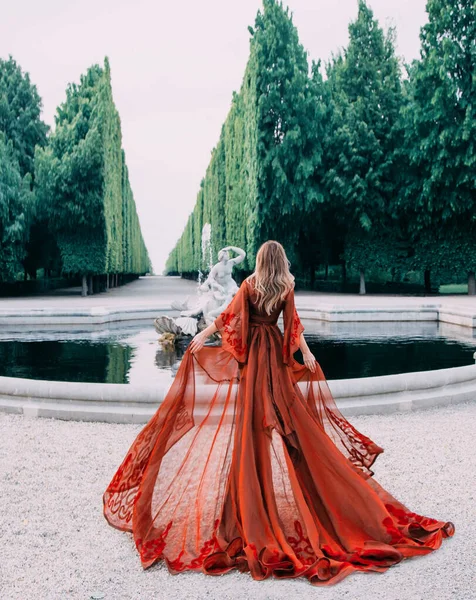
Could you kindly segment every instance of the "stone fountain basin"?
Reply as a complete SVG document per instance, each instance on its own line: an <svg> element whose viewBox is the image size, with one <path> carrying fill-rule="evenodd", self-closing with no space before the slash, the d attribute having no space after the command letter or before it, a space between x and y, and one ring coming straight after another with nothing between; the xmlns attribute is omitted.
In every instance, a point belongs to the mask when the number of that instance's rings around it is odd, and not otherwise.
<svg viewBox="0 0 476 600"><path fill-rule="evenodd" d="M119 384L85 383L38 380L12 377L0 377L0 411L25 415L27 417L45 417L66 420L94 421L116 423L147 423L160 406L168 390L168 386ZM476 364L461 367L352 379L328 380L328 384L339 408L345 416L372 414L385 414L401 411L417 410L464 402L476 399ZM209 386L203 384L196 387L197 401L196 418L201 419L205 413L200 410L200 401L206 406L210 392Z"/></svg>
<svg viewBox="0 0 476 600"><path fill-rule="evenodd" d="M147 423L159 407L171 382L166 386L121 384L84 383L36 380L12 377L0 377L0 411L21 414L31 417L45 417L69 420L98 421L116 423ZM476 364L458 367L361 378L328 380L329 386L339 408L344 415L385 414L400 411L418 410L469 401L476 399ZM384 307L374 306L365 307L341 306L320 301L316 304L306 298L302 298L298 307L301 317L328 322L351 321L356 323L368 321L396 322L401 321L437 321L441 324L463 325L471 329L476 328L476 312L472 306L443 305L439 302L422 301L410 306L404 303ZM134 319L153 319L159 314L173 314L166 302L159 302L141 306L135 305L116 309L103 307L75 308L4 309L0 311L0 324L6 326L26 326L35 327L41 324L95 325ZM208 388L204 384L197 391L203 399L207 397Z"/></svg>

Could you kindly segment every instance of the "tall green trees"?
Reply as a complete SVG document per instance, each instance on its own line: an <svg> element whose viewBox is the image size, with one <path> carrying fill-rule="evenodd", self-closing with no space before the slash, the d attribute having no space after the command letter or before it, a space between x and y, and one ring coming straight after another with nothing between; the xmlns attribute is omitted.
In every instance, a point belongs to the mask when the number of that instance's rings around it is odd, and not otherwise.
<svg viewBox="0 0 476 600"><path fill-rule="evenodd" d="M126 273L144 273L150 269L150 262L140 230L121 144L120 119L112 97L109 62L105 59L104 69L97 65L90 68L81 78L80 84L69 84L66 101L57 109L55 132L50 136L47 148L36 148L37 195L39 210L48 219L50 230L57 239L65 272L82 274L83 280L83 296L86 292L86 277L96 275Z"/></svg>
<svg viewBox="0 0 476 600"><path fill-rule="evenodd" d="M22 178L18 154L11 141L6 142L4 134L0 132L0 281L14 280L16 275L22 268L22 263L26 255L26 243L28 239L30 223L33 213L33 195L30 189L31 176L28 174Z"/></svg>
<svg viewBox="0 0 476 600"><path fill-rule="evenodd" d="M167 271L196 270L200 267L201 229L206 222L211 223L213 248L215 255L221 245L230 244L242 247L247 251L247 259L239 268L251 271L259 244L271 237L280 240L287 248L291 261L299 261L298 250L303 211L313 211L315 203L323 199L313 178L322 159L316 151L319 132L319 95L315 93L313 81L309 79L307 56L299 42L297 32L288 10L274 0L264 0L264 9L257 14L254 30L251 27L250 54L240 91L233 94L231 109L223 126L219 142L213 153L194 211L195 226L191 235L187 225L176 248L171 252L167 264Z"/></svg>
<svg viewBox="0 0 476 600"><path fill-rule="evenodd" d="M120 275L145 273L151 269L149 257L144 243L122 148L120 120L113 101L108 59L103 68L94 64L82 78L79 85L71 84L67 89L65 102L57 110L54 132L47 137L49 128L40 119L41 101L36 88L11 57L0 62L0 281L14 280L22 268L34 278L39 267L44 267L46 272L52 267L67 273L83 275L83 293L86 293L86 276L90 276L89 287L92 292L92 276L115 275L114 283Z"/></svg>
<svg viewBox="0 0 476 600"><path fill-rule="evenodd" d="M225 221L216 223L226 242L244 247L248 254L245 268L252 268L257 247L266 239L275 238L283 243L296 271L309 271L312 281L317 265L334 259L339 248L348 262L363 271L370 266L394 264L395 253L388 237L398 199L396 146L401 135L399 116L402 99L399 65L394 52L393 31L385 36L365 2L360 0L358 19L349 26L350 42L343 55L337 57L329 67L327 81L323 81L319 63L313 63L310 73L307 58L288 10L274 0L264 0L264 9L258 13L250 45L250 56L239 94L234 94L231 108L222 132L225 163L224 193L225 203ZM170 263L174 262L178 249L171 254Z"/></svg>
<svg viewBox="0 0 476 600"><path fill-rule="evenodd" d="M2 196L2 212L4 216L3 235L8 230L12 234L11 224L19 215L23 215L22 225L18 221L15 230L19 235L12 244L12 248L8 247L8 237L3 239L3 266L5 270L0 272L0 278L5 281L14 280L21 271L34 272L41 252L36 244L37 237L45 237L46 228L35 216L35 205L30 194L25 193L25 184L21 184L23 191L17 193L19 184L13 182L12 177L22 179L27 177L31 190L34 182L34 154L36 145L44 146L49 128L41 119L42 102L36 87L31 81L28 73L24 73L15 60L10 56L8 60L0 59L0 131L2 135L2 179L0 183L5 192ZM9 207L9 202L15 204Z"/></svg>
<svg viewBox="0 0 476 600"><path fill-rule="evenodd" d="M321 160L316 150L316 132L319 126L319 113L316 109L316 95L312 93L307 55L299 41L297 30L287 9L273 0L265 0L263 13L257 15L251 50L256 53L257 143L257 180L258 202L256 239L260 243L269 238L276 238L286 245L292 263L298 260L296 250L299 237L299 226L289 226L293 219L298 219L316 200L316 187L311 184L311 179Z"/></svg>
<svg viewBox="0 0 476 600"><path fill-rule="evenodd" d="M305 89L306 104L303 113L306 132L306 147L302 159L306 167L300 174L307 173L302 179L304 191L302 204L297 206L292 221L295 228L298 232L297 244L294 245L296 258L293 267L299 275L308 272L311 288L314 284L315 272L320 263L327 267L337 256L335 241L341 237L336 228L336 222L325 183L326 174L331 165L328 149L332 110L330 99L329 87L323 79L320 69L320 62L312 62L310 77Z"/></svg>
<svg viewBox="0 0 476 600"><path fill-rule="evenodd" d="M142 236L139 219L129 179L128 169L126 163L124 151L122 149L121 154L122 176L122 211L117 212L117 221L115 213L112 216L116 223L122 222L122 250L120 237L116 234L116 245L115 252L120 254L122 252L122 256L116 256L117 273L130 274L141 274L151 269L149 255Z"/></svg>
<svg viewBox="0 0 476 600"><path fill-rule="evenodd" d="M421 58L413 63L407 88L407 102L405 110L405 146L408 164L405 207L415 248L415 265L425 269L450 269L468 274L468 293L476 293L475 274L476 268L476 254L474 247L476 232L476 7L474 0L428 0L428 22L421 30Z"/></svg>
<svg viewBox="0 0 476 600"><path fill-rule="evenodd" d="M365 293L364 271L370 267L387 268L395 263L396 231L396 209L399 195L397 150L401 133L399 115L402 103L402 96L399 65L394 50L393 29L386 36L364 0L360 0L357 20L349 25L349 44L342 55L337 56L328 67L328 80L331 102L331 125L326 154L329 167L324 178L334 216L342 230L345 260L360 271L361 281L360 293Z"/></svg>
<svg viewBox="0 0 476 600"><path fill-rule="evenodd" d="M100 95L103 73L99 66L94 66L82 77L80 85L70 84L67 91L67 99L58 109L55 119L56 125L54 133L50 136L48 146L44 149L39 148L36 155L37 193L39 209L50 223L50 231L57 238L65 272L78 272L84 275L106 273L107 247L105 209L103 189L106 185L103 168L105 160L103 139L104 109L100 105Z"/></svg>
<svg viewBox="0 0 476 600"><path fill-rule="evenodd" d="M0 59L0 129L4 134L7 140L11 141L15 156L19 164L20 172L22 176L30 173L33 177L34 169L34 154L36 145L44 146L46 142L46 136L49 128L41 119L42 102L35 85L31 83L29 73L24 73L14 59L10 56L8 60Z"/></svg>
<svg viewBox="0 0 476 600"><path fill-rule="evenodd" d="M240 91L233 94L232 105L202 185L191 220L169 258L167 269L175 272L196 271L200 266L200 228L211 222L214 253L223 244L241 245L247 252L247 260L240 268L252 270L257 247L271 237L284 243L296 274L313 282L317 266L342 261L344 277L346 265L360 274L360 292L365 294L365 274L379 272L401 280L411 269L423 272L427 291L431 291L430 271L468 273L469 293L476 293L476 252L473 245L476 234L475 86L476 8L475 0L428 0L429 22L421 29L422 57L409 68L407 79L403 78L395 50L395 31L391 28L385 34L365 0L358 0L358 16L349 26L349 45L328 63L324 81L319 63L313 63L309 74L307 58L289 14L277 0L265 0L251 31L250 54Z"/></svg>

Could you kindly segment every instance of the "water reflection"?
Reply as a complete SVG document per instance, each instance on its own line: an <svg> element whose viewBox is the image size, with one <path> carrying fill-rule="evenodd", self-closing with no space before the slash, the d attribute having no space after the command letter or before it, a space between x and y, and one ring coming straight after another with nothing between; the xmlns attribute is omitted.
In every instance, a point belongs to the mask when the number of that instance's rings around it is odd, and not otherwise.
<svg viewBox="0 0 476 600"><path fill-rule="evenodd" d="M170 385L172 375L184 353L185 346L175 350L161 346L151 320L76 327L28 327L28 331L14 331L21 326L3 327L0 336L0 375L49 380L116 383L151 384ZM372 376L468 365L474 363L472 355L476 348L475 331L470 328L434 322L378 322L360 323L313 321L303 319L307 341L328 379L335 379ZM299 352L296 357L302 360Z"/></svg>

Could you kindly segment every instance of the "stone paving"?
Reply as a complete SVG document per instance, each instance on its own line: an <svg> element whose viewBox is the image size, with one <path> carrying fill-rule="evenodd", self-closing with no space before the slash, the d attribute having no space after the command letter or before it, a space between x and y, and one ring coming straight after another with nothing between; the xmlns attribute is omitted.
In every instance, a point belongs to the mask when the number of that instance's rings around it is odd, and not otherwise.
<svg viewBox="0 0 476 600"><path fill-rule="evenodd" d="M0 414L0 580L1 598L7 600L89 600L94 592L102 592L104 600L307 600L319 598L333 600L476 600L476 521L475 517L476 457L473 446L476 423L476 402L442 408L381 416L362 416L353 418L354 425L385 449L374 465L376 480L414 512L454 523L456 529L454 537L443 540L441 548L428 555L405 560L383 573L355 573L333 587L315 588L305 580L276 580L254 581L248 573L231 572L221 576L208 576L202 573L169 574L164 564L157 564L143 572L131 534L111 528L102 515L102 494L143 426L32 419L19 415Z"/></svg>
<svg viewBox="0 0 476 600"><path fill-rule="evenodd" d="M172 300L183 300L186 296L195 294L197 283L177 277L145 276L123 286L101 293L81 298L79 287L58 289L48 294L25 297L0 298L0 312L14 310L27 310L45 308L64 308L75 309L96 306L114 307L157 306L169 306ZM296 291L296 306L318 306L323 304L354 308L382 308L398 306L402 307L439 306L446 307L450 306L476 312L476 296L458 295L430 296L405 296L386 294L345 294L321 292Z"/></svg>

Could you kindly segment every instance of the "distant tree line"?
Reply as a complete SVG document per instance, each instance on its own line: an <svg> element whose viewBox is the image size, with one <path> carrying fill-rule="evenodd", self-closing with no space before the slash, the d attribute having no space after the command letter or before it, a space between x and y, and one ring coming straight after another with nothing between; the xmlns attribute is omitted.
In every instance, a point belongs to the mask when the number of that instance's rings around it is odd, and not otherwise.
<svg viewBox="0 0 476 600"><path fill-rule="evenodd" d="M344 282L349 268L358 275L360 293L366 292L366 274L378 272L393 281L402 281L409 272L421 272L427 291L432 290L432 278L450 277L454 282L467 280L469 293L475 294L476 248L476 21L474 0L428 0L428 22L421 30L421 56L410 65L402 65L395 53L395 29L383 32L366 1L360 0L357 19L349 25L349 45L330 59L323 72L320 61L309 63L288 10L275 0L266 0L251 31L250 54L239 93L234 93L231 106L184 231L168 258L165 272L191 275L207 267L202 262L201 235L203 225L210 222L214 257L220 247L231 244L245 248L248 259L240 266L243 276L252 270L258 246L270 237L284 244L295 274L313 287L316 272L339 264Z"/></svg>
<svg viewBox="0 0 476 600"><path fill-rule="evenodd" d="M36 279L40 271L44 277L59 275L81 281L83 295L116 286L151 270L151 264L143 238L132 192L122 142L120 119L113 101L109 62L105 58L104 67L94 64L80 80L80 84L69 84L64 102L57 108L54 132L40 118L42 103L35 86L13 58L0 61L0 283L10 283L22 279Z"/></svg>

